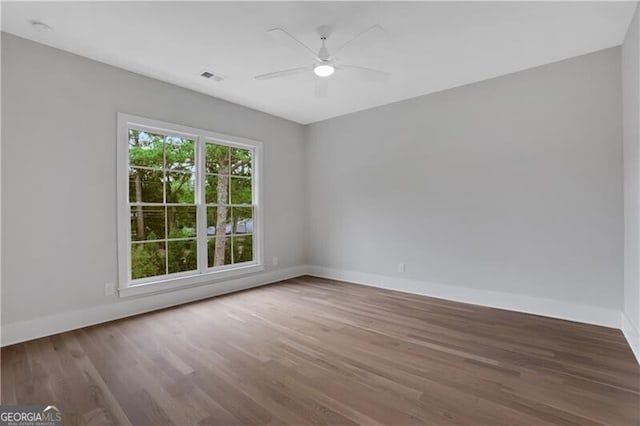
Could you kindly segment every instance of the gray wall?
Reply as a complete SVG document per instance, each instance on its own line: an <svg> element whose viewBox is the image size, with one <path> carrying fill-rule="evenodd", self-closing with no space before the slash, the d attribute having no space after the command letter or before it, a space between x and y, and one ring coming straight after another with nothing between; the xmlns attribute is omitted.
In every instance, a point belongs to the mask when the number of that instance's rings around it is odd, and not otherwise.
<svg viewBox="0 0 640 426"><path fill-rule="evenodd" d="M639 11L637 10L631 23L622 48L622 65L624 141L624 209L625 227L624 250L624 313L635 328L637 354L640 358L640 336L638 332L640 328L640 283L639 264L640 256L639 245L640 229L639 224L640 212L639 208L640 198L640 173L639 168L640 152L639 148L640 142L639 122L640 114L640 24Z"/></svg>
<svg viewBox="0 0 640 426"><path fill-rule="evenodd" d="M2 33L2 183L2 325L92 307L125 311L126 301L104 296L104 283L116 281L116 187L115 140L116 112L120 111L260 140L265 143L265 260L278 255L281 267L311 264L340 269L540 297L616 309L623 305L622 112L620 49L615 48L483 82L302 127L297 124ZM404 275L395 271L400 261L408 266Z"/></svg>
<svg viewBox="0 0 640 426"><path fill-rule="evenodd" d="M308 128L307 143L309 238L309 264L333 268L554 299L621 310L623 297L623 213L620 48L613 48L526 71L313 124ZM397 263L406 263L406 273L398 274Z"/></svg>
<svg viewBox="0 0 640 426"><path fill-rule="evenodd" d="M116 296L104 297L104 283L117 281L116 244L116 112L123 112L264 141L265 235L265 260L278 255L281 268L304 264L302 163L304 159L303 126L38 44L2 33L2 231L2 326L14 322L107 304L122 303Z"/></svg>

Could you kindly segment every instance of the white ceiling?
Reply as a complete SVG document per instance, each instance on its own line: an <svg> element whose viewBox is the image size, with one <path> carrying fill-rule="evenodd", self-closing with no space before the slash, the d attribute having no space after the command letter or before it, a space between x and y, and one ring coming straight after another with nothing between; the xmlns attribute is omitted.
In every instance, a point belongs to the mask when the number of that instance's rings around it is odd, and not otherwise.
<svg viewBox="0 0 640 426"><path fill-rule="evenodd" d="M358 3L342 2L237 2L233 3L141 2L2 2L2 30L29 39L301 123L305 124L529 68L621 44L635 8L636 2L526 2L413 2L409 3L391 2ZM329 97L317 99L314 92L314 77L312 73L275 80L255 81L253 75L312 64L308 56L280 45L265 30L275 27L283 27L316 50L320 44L315 28L324 23L334 28L328 44L330 51L372 24L381 24L389 36L380 43L363 50L354 48L340 56L343 62L386 70L392 73L391 79L383 82L363 81L337 73L330 78ZM199 77L204 70L211 70L226 77L222 83ZM51 32L39 32L29 24L29 20L41 20L53 28Z"/></svg>

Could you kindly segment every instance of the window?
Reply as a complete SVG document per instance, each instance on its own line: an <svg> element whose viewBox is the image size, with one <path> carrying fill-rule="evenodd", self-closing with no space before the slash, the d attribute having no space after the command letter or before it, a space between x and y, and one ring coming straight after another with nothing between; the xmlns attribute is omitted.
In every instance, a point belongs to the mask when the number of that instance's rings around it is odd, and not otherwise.
<svg viewBox="0 0 640 426"><path fill-rule="evenodd" d="M124 296L159 291L203 282L262 269L259 182L261 144L254 141L118 113L118 242L120 278L120 294Z"/></svg>

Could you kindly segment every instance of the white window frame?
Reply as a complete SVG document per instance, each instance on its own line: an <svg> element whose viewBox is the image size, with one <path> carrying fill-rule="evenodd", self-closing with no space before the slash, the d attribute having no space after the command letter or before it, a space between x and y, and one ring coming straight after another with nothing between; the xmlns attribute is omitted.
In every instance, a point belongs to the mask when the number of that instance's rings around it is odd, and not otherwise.
<svg viewBox="0 0 640 426"><path fill-rule="evenodd" d="M117 113L117 219L119 296L123 297L168 291L181 288L212 283L218 280L258 272L264 270L263 254L264 250L262 194L262 142L214 132L123 113ZM131 229L129 203L129 129L131 129L187 138L196 140L195 151L196 176L195 201L197 213L198 270L131 280ZM249 150L253 152L252 167L253 243L253 261L209 268L207 258L207 241L206 204L204 198L204 180L205 176L204 159L205 145L208 142Z"/></svg>

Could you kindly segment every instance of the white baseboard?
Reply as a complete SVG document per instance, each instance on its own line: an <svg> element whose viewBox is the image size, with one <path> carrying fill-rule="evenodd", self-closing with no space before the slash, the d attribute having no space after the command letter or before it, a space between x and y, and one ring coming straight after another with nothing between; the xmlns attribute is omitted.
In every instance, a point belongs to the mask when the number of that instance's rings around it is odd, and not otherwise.
<svg viewBox="0 0 640 426"><path fill-rule="evenodd" d="M615 328L620 328L620 311L575 303L515 294L450 285L405 279L380 275L341 270L316 266L309 266L308 275L338 280L375 287L428 296L461 302L514 311Z"/></svg>
<svg viewBox="0 0 640 426"><path fill-rule="evenodd" d="M624 311L621 314L622 319L621 322L621 330L639 363L640 363L640 332L634 325Z"/></svg>
<svg viewBox="0 0 640 426"><path fill-rule="evenodd" d="M387 289L520 312L621 329L639 363L640 363L640 333L626 315L620 311L575 303L515 294L435 283L308 265L302 265L294 267L279 269L208 285L189 288L172 292L127 299L120 299L116 302L85 309L24 321L1 325L1 345L5 346L54 334L181 304L276 282L305 275L309 275Z"/></svg>
<svg viewBox="0 0 640 426"><path fill-rule="evenodd" d="M33 339L126 317L223 294L268 284L306 274L307 267L302 265L294 267L279 269L211 284L188 288L172 292L125 299L118 299L113 303L106 304L84 309L14 323L2 324L1 331L1 345L5 346Z"/></svg>

